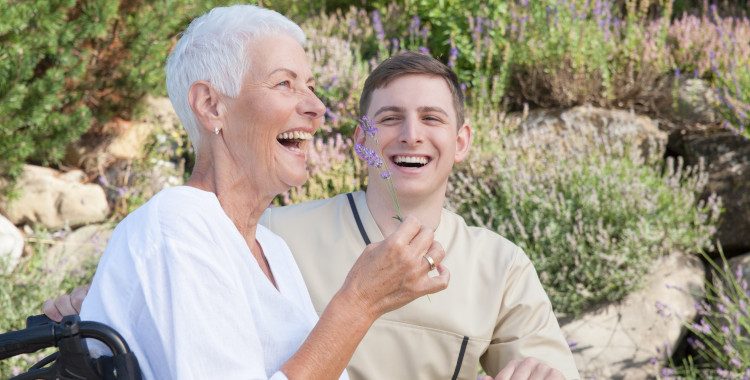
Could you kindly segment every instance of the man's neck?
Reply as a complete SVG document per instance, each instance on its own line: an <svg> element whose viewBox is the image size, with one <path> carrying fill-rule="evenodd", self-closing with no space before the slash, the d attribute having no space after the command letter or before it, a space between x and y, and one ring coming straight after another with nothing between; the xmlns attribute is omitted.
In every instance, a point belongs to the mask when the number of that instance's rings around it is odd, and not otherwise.
<svg viewBox="0 0 750 380"><path fill-rule="evenodd" d="M429 197L418 199L412 199L405 197L399 197L399 204L402 216L411 215L417 217L423 225L435 231L440 223L444 199L444 193L436 192ZM390 196L384 191L368 190L366 193L366 200L368 208L380 230L384 237L387 237L397 229L400 222L394 218L396 212L394 203Z"/></svg>

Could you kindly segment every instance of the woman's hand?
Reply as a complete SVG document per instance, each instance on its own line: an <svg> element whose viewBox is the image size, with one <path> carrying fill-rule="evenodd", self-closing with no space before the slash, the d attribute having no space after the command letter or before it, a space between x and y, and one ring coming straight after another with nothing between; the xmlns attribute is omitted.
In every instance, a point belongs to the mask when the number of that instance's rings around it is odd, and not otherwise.
<svg viewBox="0 0 750 380"><path fill-rule="evenodd" d="M357 346L375 320L387 312L398 308L421 296L445 289L449 281L449 271L440 264L445 255L443 248L433 240L434 232L424 227L413 217L407 217L393 234L381 242L368 245L350 270L342 287L328 304L321 315L319 322L299 349L280 369L290 379L335 378L342 373ZM432 277L428 275L431 265L424 255L429 255L440 275Z"/></svg>
<svg viewBox="0 0 750 380"><path fill-rule="evenodd" d="M43 304L42 309L45 315L56 322L60 322L64 316L78 314L80 313L82 303L90 287L90 283L81 287L77 287L69 294L60 295L56 300L48 299Z"/></svg>
<svg viewBox="0 0 750 380"><path fill-rule="evenodd" d="M347 275L342 291L352 293L362 310L369 311L374 319L388 312L396 309L421 296L443 290L448 286L450 273L441 263L445 256L442 246L434 240L434 234L432 230L421 225L415 217L407 216L396 231L384 241L368 245ZM430 257L438 272L437 276L428 276L431 266L426 254Z"/></svg>

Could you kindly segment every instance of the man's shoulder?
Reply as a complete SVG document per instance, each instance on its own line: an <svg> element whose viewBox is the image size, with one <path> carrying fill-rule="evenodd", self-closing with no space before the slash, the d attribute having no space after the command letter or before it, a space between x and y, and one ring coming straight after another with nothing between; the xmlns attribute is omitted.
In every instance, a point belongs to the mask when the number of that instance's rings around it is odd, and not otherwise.
<svg viewBox="0 0 750 380"><path fill-rule="evenodd" d="M324 199L307 201L291 205L276 207L268 207L261 218L260 223L273 230L278 223L284 222L293 217L295 220L324 218L326 215L331 214L340 209L342 205L348 205L347 194L340 194L333 197Z"/></svg>
<svg viewBox="0 0 750 380"><path fill-rule="evenodd" d="M455 231L452 233L459 233L468 235L474 239L479 239L511 247L518 247L518 246L503 236L494 231L483 226L477 226L469 225L463 217L448 209L443 208L442 215L441 224L445 224L445 228Z"/></svg>

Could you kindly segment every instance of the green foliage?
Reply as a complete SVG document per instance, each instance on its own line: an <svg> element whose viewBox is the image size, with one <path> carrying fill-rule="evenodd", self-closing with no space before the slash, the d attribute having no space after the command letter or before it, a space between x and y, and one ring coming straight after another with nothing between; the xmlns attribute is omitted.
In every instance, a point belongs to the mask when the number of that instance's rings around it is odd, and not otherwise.
<svg viewBox="0 0 750 380"><path fill-rule="evenodd" d="M187 0L150 1L66 0L44 1L13 1L0 2L4 21L0 28L0 93L0 176L13 181L20 173L21 165L26 162L50 165L59 164L65 153L67 145L85 133L103 134L102 124L113 117L132 119L144 94L164 94L164 73L162 67L177 32L185 27L187 22L217 1L202 1L198 6Z"/></svg>
<svg viewBox="0 0 750 380"><path fill-rule="evenodd" d="M661 161L652 145L647 154L615 137L572 131L556 142L527 142L532 136L506 137L500 153L487 156L475 155L452 176L448 204L471 223L496 231L524 249L533 261L556 311L576 314L597 302L617 300L640 285L640 281L648 271L654 258L676 251L693 251L710 246L719 212L719 205L713 197L703 203L698 200L708 178L701 168L683 168L681 161ZM525 144L542 146L524 148Z"/></svg>
<svg viewBox="0 0 750 380"><path fill-rule="evenodd" d="M684 327L693 336L687 339L695 354L689 355L677 364L671 357L666 357L666 365L661 371L661 379L685 379L730 378L737 379L750 377L750 317L747 308L750 303L750 291L741 266L731 269L720 249L720 262L717 262L706 253L702 254L713 274L713 280L706 280L706 292L704 301L696 305L699 317L697 321L686 320L667 305L656 305L661 308L660 313L666 318L674 316L681 319ZM675 289L674 291L689 292L685 289Z"/></svg>

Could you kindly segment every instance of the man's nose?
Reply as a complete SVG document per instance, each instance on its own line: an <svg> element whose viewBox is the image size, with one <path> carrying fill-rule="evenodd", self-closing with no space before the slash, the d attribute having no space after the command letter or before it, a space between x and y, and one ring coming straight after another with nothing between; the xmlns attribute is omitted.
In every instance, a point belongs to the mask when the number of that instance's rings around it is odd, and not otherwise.
<svg viewBox="0 0 750 380"><path fill-rule="evenodd" d="M424 126L419 122L419 120L413 117L407 117L404 121L400 132L399 139L400 143L409 144L409 145L422 143L424 140L423 134L424 130Z"/></svg>

